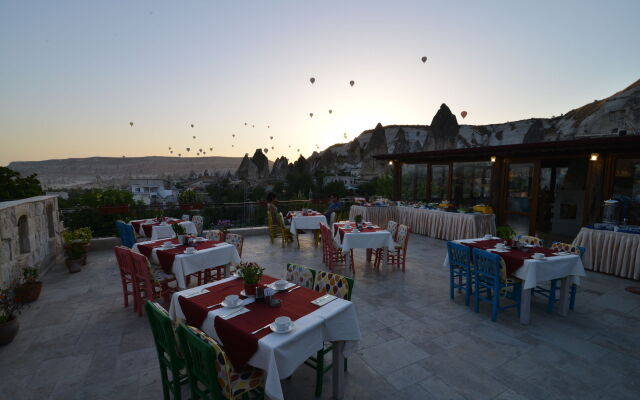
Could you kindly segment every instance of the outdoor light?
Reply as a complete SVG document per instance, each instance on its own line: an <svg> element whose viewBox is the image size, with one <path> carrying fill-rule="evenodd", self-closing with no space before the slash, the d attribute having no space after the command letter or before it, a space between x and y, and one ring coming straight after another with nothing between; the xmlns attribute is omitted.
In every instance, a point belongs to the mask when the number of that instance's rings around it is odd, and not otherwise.
<svg viewBox="0 0 640 400"><path fill-rule="evenodd" d="M497 162L496 161L496 156L491 156L490 158L490 162L493 163Z"/></svg>
<svg viewBox="0 0 640 400"><path fill-rule="evenodd" d="M591 153L590 157L590 161L597 161L599 156L599 154L597 153Z"/></svg>
<svg viewBox="0 0 640 400"><path fill-rule="evenodd" d="M391 159L388 164L391 165L393 165L393 161Z"/></svg>

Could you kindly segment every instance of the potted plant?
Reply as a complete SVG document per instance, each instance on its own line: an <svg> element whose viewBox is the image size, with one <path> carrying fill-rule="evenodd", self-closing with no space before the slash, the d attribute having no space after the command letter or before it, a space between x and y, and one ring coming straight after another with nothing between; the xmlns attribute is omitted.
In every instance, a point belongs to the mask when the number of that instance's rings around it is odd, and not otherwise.
<svg viewBox="0 0 640 400"><path fill-rule="evenodd" d="M504 240L510 240L515 238L517 234L510 226L506 225L504 226L500 226L496 228L497 236Z"/></svg>
<svg viewBox="0 0 640 400"><path fill-rule="evenodd" d="M256 263L250 262L246 263L241 263L237 266L236 271L239 276L242 277L244 284L244 291L247 296L255 295L256 291L256 287L260 281L265 269L261 267Z"/></svg>
<svg viewBox="0 0 640 400"><path fill-rule="evenodd" d="M21 309L24 305L21 303L17 302L15 296L16 282L14 282L6 288L0 290L0 345L5 345L11 343L17 334L19 327L17 316L21 313Z"/></svg>
<svg viewBox="0 0 640 400"><path fill-rule="evenodd" d="M354 218L354 220L356 224L356 228L359 229L360 229L362 220L363 219L361 215L356 215Z"/></svg>
<svg viewBox="0 0 640 400"><path fill-rule="evenodd" d="M178 244L183 245L181 244L185 244L185 240L186 232L185 228L180 224L178 223L174 223L176 224L172 224L172 228L178 239Z"/></svg>
<svg viewBox="0 0 640 400"><path fill-rule="evenodd" d="M220 241L224 241L228 232L232 225L230 220L218 220L217 227L220 232Z"/></svg>
<svg viewBox="0 0 640 400"><path fill-rule="evenodd" d="M22 270L22 275L23 283L15 288L16 301L23 304L30 303L38 299L42 288L42 282L38 280L39 270L37 267L24 267Z"/></svg>
<svg viewBox="0 0 640 400"><path fill-rule="evenodd" d="M183 210L195 210L203 208L203 203L197 203L197 199L196 192L190 189L186 190L179 195L180 208Z"/></svg>
<svg viewBox="0 0 640 400"><path fill-rule="evenodd" d="M65 261L70 273L79 272L81 265L86 265L87 253L89 244L92 238L92 234L90 228L85 227L72 230L66 230L62 232L64 243Z"/></svg>

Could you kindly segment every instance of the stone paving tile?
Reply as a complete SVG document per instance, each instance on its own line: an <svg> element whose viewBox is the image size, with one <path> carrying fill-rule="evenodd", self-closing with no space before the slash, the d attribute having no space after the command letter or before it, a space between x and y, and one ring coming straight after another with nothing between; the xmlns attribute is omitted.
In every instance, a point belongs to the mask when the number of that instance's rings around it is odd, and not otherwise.
<svg viewBox="0 0 640 400"><path fill-rule="evenodd" d="M364 250L355 250L356 276L353 300L356 305L363 338L356 353L351 355L345 381L345 399L539 399L635 399L639 390L638 375L640 368L640 298L624 291L624 287L636 283L607 275L589 273L579 288L576 309L566 317L546 313L543 298L534 298L531 326L520 325L515 309L500 312L497 323L490 321L488 307L483 304L478 314L465 304L462 295L449 300L448 271L442 265L446 242L412 234L405 274L391 268L378 270L365 260ZM157 357L147 319L123 307L120 283L113 252L90 252L88 265L79 274L68 274L64 265L56 266L45 276L42 297L20 316L20 332L12 344L0 348L0 399L63 399L68 400L161 399L162 395ZM247 237L242 259L260 262L271 275L283 277L285 263L292 262L322 270L321 249L313 246L309 235L301 235L301 249L271 245L266 237ZM315 374L311 368L300 366L290 379L282 381L286 399L314 399ZM331 373L324 378L322 400L331 398ZM337 272L352 274L339 266ZM184 398L190 397L185 386Z"/></svg>

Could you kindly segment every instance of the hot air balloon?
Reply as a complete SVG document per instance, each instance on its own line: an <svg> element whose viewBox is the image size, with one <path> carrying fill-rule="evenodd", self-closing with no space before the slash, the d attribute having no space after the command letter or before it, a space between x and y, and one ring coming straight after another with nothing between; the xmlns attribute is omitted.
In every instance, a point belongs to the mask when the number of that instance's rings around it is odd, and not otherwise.
<svg viewBox="0 0 640 400"><path fill-rule="evenodd" d="M328 110L329 114L332 114L332 110L330 109Z"/></svg>
<svg viewBox="0 0 640 400"><path fill-rule="evenodd" d="M256 127L254 126L256 125L252 125L252 128Z"/></svg>
<svg viewBox="0 0 640 400"><path fill-rule="evenodd" d="M426 63L427 59L426 55L425 57L424 55L421 59L423 63Z"/></svg>
<svg viewBox="0 0 640 400"><path fill-rule="evenodd" d="M265 148L263 149L264 153L268 153L268 148Z"/></svg>
<svg viewBox="0 0 640 400"><path fill-rule="evenodd" d="M270 128L270 125L268 125L267 128Z"/></svg>
<svg viewBox="0 0 640 400"><path fill-rule="evenodd" d="M235 138L235 134L232 134L232 137Z"/></svg>
<svg viewBox="0 0 640 400"><path fill-rule="evenodd" d="M463 111L462 110L461 115L463 119L466 118L467 114L467 111Z"/></svg>
<svg viewBox="0 0 640 400"><path fill-rule="evenodd" d="M348 135L347 134L347 133L344 133L343 135L346 140Z"/></svg>
<svg viewBox="0 0 640 400"><path fill-rule="evenodd" d="M270 136L270 140L273 140L273 136Z"/></svg>
<svg viewBox="0 0 640 400"><path fill-rule="evenodd" d="M271 149L274 150L274 147L272 145Z"/></svg>
<svg viewBox="0 0 640 400"><path fill-rule="evenodd" d="M314 76L313 78L312 76L310 79L311 84L314 84L315 80Z"/></svg>
<svg viewBox="0 0 640 400"><path fill-rule="evenodd" d="M287 146L290 148L291 148L291 145Z"/></svg>
<svg viewBox="0 0 640 400"><path fill-rule="evenodd" d="M186 148L186 151L189 152L190 150L190 148Z"/></svg>
<svg viewBox="0 0 640 400"><path fill-rule="evenodd" d="M122 158L125 158L125 155L123 155Z"/></svg>
<svg viewBox="0 0 640 400"><path fill-rule="evenodd" d="M181 157L181 153L179 153L178 156Z"/></svg>
<svg viewBox="0 0 640 400"><path fill-rule="evenodd" d="M169 150L171 150L171 147L168 147Z"/></svg>
<svg viewBox="0 0 640 400"><path fill-rule="evenodd" d="M171 154L173 154L173 151L170 151Z"/></svg>
<svg viewBox="0 0 640 400"><path fill-rule="evenodd" d="M313 113L309 113L310 117L313 117Z"/></svg>
<svg viewBox="0 0 640 400"><path fill-rule="evenodd" d="M134 124L134 122L130 122L130 126L133 126Z"/></svg>
<svg viewBox="0 0 640 400"><path fill-rule="evenodd" d="M193 139L196 139L196 136L193 136Z"/></svg>
<svg viewBox="0 0 640 400"><path fill-rule="evenodd" d="M214 150L212 148L212 147L210 147L210 151Z"/></svg>
<svg viewBox="0 0 640 400"><path fill-rule="evenodd" d="M247 126L247 123L245 121L244 125Z"/></svg>
<svg viewBox="0 0 640 400"><path fill-rule="evenodd" d="M231 146L234 147L234 145Z"/></svg>
<svg viewBox="0 0 640 400"><path fill-rule="evenodd" d="M191 128L194 128L194 124L190 124Z"/></svg>
<svg viewBox="0 0 640 400"><path fill-rule="evenodd" d="M300 149L297 149L298 152L300 152Z"/></svg>
<svg viewBox="0 0 640 400"><path fill-rule="evenodd" d="M355 83L356 82L352 80L348 83L353 87Z"/></svg>

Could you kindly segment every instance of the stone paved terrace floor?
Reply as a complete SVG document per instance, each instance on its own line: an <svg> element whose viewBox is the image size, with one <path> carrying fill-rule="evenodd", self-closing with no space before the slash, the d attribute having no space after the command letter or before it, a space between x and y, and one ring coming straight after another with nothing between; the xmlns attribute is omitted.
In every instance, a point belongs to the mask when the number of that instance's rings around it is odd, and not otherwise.
<svg viewBox="0 0 640 400"><path fill-rule="evenodd" d="M346 377L346 399L353 399L633 399L640 393L640 297L622 290L634 282L589 272L578 293L576 310L567 317L546 314L541 299L534 300L531 326L520 326L515 310L500 313L497 323L491 322L486 306L478 315L463 305L461 297L452 302L448 296L448 270L442 267L446 242L412 235L406 274L393 270L379 272L365 264L363 251L356 251L357 274L354 296L363 337L359 351L351 356ZM21 329L14 342L0 349L0 399L162 399L157 359L147 320L122 307L121 289L114 254L108 251L90 253L90 263L81 273L70 275L62 265L54 267L45 277L42 297L20 316ZM269 274L281 276L287 261L322 268L320 249L312 247L309 234L304 236L301 250L270 245L267 237L247 237L243 259L261 262ZM313 399L314 382L312 369L301 366L290 380L283 381L286 399ZM322 398L331 398L331 377L328 373Z"/></svg>

